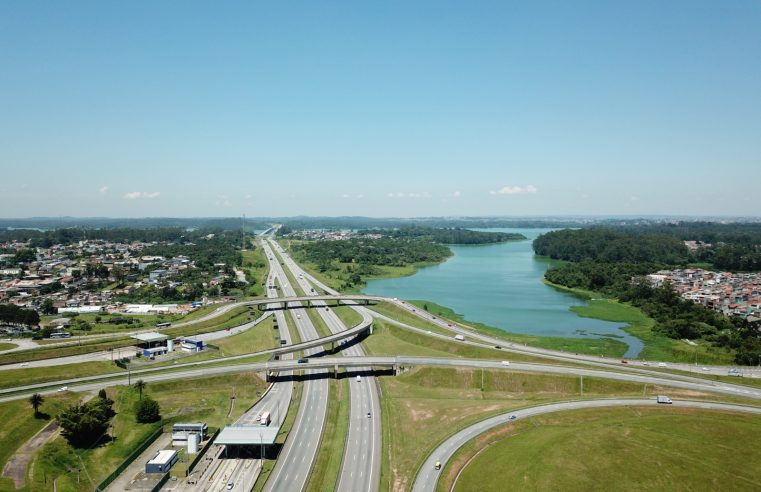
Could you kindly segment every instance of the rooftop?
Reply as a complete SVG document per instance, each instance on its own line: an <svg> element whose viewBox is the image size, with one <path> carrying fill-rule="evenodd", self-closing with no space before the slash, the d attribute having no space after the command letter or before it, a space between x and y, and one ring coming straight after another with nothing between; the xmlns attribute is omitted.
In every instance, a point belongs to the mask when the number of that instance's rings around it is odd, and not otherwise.
<svg viewBox="0 0 761 492"><path fill-rule="evenodd" d="M270 445L274 443L280 429L280 427L275 427L259 425L228 425L219 434L213 443L223 445L259 445L263 444Z"/></svg>
<svg viewBox="0 0 761 492"><path fill-rule="evenodd" d="M136 339L142 342L150 342L166 340L169 336L154 332L147 333L143 333L131 336L131 338Z"/></svg>

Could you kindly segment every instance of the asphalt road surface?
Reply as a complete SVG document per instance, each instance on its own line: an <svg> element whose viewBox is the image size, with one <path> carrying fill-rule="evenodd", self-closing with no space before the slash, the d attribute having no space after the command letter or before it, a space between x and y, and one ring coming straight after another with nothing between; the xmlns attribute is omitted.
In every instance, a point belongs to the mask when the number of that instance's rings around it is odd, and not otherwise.
<svg viewBox="0 0 761 492"><path fill-rule="evenodd" d="M318 379L306 379L303 384L303 390L301 402L295 421L283 448L264 488L265 492L281 492L303 490L306 486L322 435L323 425L326 417L329 387L326 370L306 370L304 374L318 376ZM312 340L320 337L303 309L291 309L289 311L302 340ZM295 292L274 253L266 242L262 241L266 256L270 258L271 272L279 279L284 295L293 296ZM305 350L306 356L323 351L320 347Z"/></svg>
<svg viewBox="0 0 761 492"><path fill-rule="evenodd" d="M369 375L370 367L358 367L352 371L365 374L349 379L349 423L339 480L336 490L343 492L377 491L379 487L381 456L381 439L379 395L376 378ZM329 308L322 308L327 305L322 301L313 301L313 305L320 306L317 311L331 332L338 333L346 330L346 327L339 317ZM285 253L280 252L285 264L290 270L304 292L314 295L318 294L306 277L306 273ZM341 354L350 357L360 357L366 355L359 344L353 344L343 348ZM367 310L358 310L365 320L370 319Z"/></svg>

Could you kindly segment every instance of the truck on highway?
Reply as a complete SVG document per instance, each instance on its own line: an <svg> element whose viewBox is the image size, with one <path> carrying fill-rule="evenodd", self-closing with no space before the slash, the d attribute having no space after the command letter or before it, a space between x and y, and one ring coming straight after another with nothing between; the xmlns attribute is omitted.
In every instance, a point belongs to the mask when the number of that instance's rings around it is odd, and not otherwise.
<svg viewBox="0 0 761 492"><path fill-rule="evenodd" d="M459 334L458 334L454 336L454 339L460 341L464 341L465 339L463 335Z"/></svg>
<svg viewBox="0 0 761 492"><path fill-rule="evenodd" d="M660 395L658 396L657 397L657 403L662 404L672 404L673 402L668 396Z"/></svg>
<svg viewBox="0 0 761 492"><path fill-rule="evenodd" d="M260 424L265 426L269 425L271 421L271 417L270 412L264 412L261 414L260 421L259 419Z"/></svg>

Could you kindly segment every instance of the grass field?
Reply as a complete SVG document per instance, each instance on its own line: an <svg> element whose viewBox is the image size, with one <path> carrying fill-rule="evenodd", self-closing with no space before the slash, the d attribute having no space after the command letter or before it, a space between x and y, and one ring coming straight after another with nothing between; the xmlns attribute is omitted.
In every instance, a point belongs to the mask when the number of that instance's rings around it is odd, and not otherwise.
<svg viewBox="0 0 761 492"><path fill-rule="evenodd" d="M11 343L0 343L0 351L4 351L13 349L18 347L18 345Z"/></svg>
<svg viewBox="0 0 761 492"><path fill-rule="evenodd" d="M51 481L56 478L58 491L69 491L82 490L82 485L77 484L76 468L83 469L80 479L92 486L96 485L123 461L159 424L139 424L135 422L134 407L139 394L132 388L122 386L108 389L109 396L116 401L114 407L117 413L112 422L113 427L109 431L116 439L91 449L72 449L61 436L42 447L34 462L33 479L28 490L50 490ZM239 374L165 382L149 383L144 393L159 401L165 424L180 420L193 421L203 421L214 427L223 425L238 417L266 389L266 384L253 373ZM226 417L231 405L231 395L237 396L231 417Z"/></svg>
<svg viewBox="0 0 761 492"><path fill-rule="evenodd" d="M331 378L327 415L323 431L323 435L313 468L306 488L307 492L326 492L334 490L338 482L345 446L345 442L348 429L349 409L348 400L349 396L348 379L335 380Z"/></svg>
<svg viewBox="0 0 761 492"><path fill-rule="evenodd" d="M242 333L213 341L212 344L219 349L219 353L222 357L254 352L270 349L276 346L275 333L278 331L273 329L275 318L274 316L270 316L259 324Z"/></svg>
<svg viewBox="0 0 761 492"><path fill-rule="evenodd" d="M41 367L17 369L13 369L0 371L0 388L7 388L21 385L41 383L65 379L112 373L116 374L126 372L111 362L101 361L93 361L59 366Z"/></svg>
<svg viewBox="0 0 761 492"><path fill-rule="evenodd" d="M408 330L383 321L375 319L373 333L362 342L369 355L392 355L469 358L506 360L532 362L546 362L548 360L533 356L506 352L499 350L479 347L441 339Z"/></svg>
<svg viewBox="0 0 761 492"><path fill-rule="evenodd" d="M456 485L455 491L548 490L734 490L759 490L761 486L761 450L756 444L761 438L761 420L754 416L688 409L641 408L626 408L585 410L536 417L512 424L491 433L497 440L474 458L464 469ZM438 491L449 491L454 473L447 469L443 475L449 479L439 483ZM474 453L475 443L471 443L453 461L461 463ZM488 443L489 435L480 437L480 447Z"/></svg>
<svg viewBox="0 0 761 492"><path fill-rule="evenodd" d="M254 245L254 249L248 250L242 252L243 262L243 269L246 275L249 285L245 293L249 296L263 296L265 293L265 284L269 269L269 265L261 247Z"/></svg>
<svg viewBox="0 0 761 492"><path fill-rule="evenodd" d="M0 404L0 418L4 424L0 428L0 470L4 467L7 461L16 451L22 445L38 432L66 406L78 401L79 396L71 393L63 393L58 395L47 395L40 409L41 418L35 418L31 406L26 399ZM15 490L13 483L9 478L0 478L0 490Z"/></svg>
<svg viewBox="0 0 761 492"><path fill-rule="evenodd" d="M346 327L349 328L353 327L357 325L362 321L363 317L357 311L350 307L342 306L338 306L340 307L331 308L335 314L339 317Z"/></svg>
<svg viewBox="0 0 761 492"><path fill-rule="evenodd" d="M381 378L383 431L383 458L380 489L409 490L412 479L429 452L440 442L463 427L492 415L545 402L582 398L582 382L580 377L513 372L513 371L443 368L417 368L394 378ZM711 395L655 386L593 378L583 378L583 398L609 395L632 396L649 396L665 393L675 397L698 399L717 399Z"/></svg>

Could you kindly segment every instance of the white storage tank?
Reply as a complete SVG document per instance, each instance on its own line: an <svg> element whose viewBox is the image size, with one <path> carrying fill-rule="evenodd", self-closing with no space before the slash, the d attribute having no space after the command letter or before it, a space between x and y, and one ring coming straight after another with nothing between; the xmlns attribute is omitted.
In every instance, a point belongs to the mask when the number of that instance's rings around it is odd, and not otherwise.
<svg viewBox="0 0 761 492"><path fill-rule="evenodd" d="M198 453L199 449L200 435L197 433L192 433L188 435L187 446L187 450L188 454L194 454Z"/></svg>
<svg viewBox="0 0 761 492"><path fill-rule="evenodd" d="M174 349L174 340L170 339L168 339L167 342L167 352L172 352Z"/></svg>

